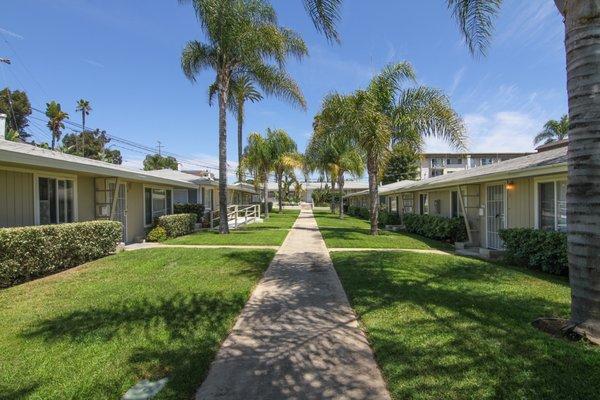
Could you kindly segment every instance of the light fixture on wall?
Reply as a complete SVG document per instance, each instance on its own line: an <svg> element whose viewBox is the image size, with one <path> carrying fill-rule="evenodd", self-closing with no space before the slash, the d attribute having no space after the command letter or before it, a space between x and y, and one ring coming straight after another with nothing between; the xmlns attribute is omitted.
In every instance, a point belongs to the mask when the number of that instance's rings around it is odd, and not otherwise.
<svg viewBox="0 0 600 400"><path fill-rule="evenodd" d="M508 181L506 185L506 189L509 190L513 190L515 186L513 181Z"/></svg>

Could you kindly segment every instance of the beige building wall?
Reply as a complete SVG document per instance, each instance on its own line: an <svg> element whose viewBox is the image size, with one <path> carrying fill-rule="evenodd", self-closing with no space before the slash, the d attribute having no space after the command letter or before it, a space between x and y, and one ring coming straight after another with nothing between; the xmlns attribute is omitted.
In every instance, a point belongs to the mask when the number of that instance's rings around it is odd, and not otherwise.
<svg viewBox="0 0 600 400"><path fill-rule="evenodd" d="M0 227L11 227L33 225L34 221L33 184L33 174L28 172L24 172L0 169Z"/></svg>
<svg viewBox="0 0 600 400"><path fill-rule="evenodd" d="M523 178L512 180L514 187L507 191L507 226L510 228L533 228L535 223L534 218L534 211L535 207L534 200L534 192L535 188L533 184L533 178Z"/></svg>
<svg viewBox="0 0 600 400"><path fill-rule="evenodd" d="M95 219L94 200L95 193L94 184L94 178L89 176L79 176L77 179L77 193L78 215L78 221L89 221Z"/></svg>

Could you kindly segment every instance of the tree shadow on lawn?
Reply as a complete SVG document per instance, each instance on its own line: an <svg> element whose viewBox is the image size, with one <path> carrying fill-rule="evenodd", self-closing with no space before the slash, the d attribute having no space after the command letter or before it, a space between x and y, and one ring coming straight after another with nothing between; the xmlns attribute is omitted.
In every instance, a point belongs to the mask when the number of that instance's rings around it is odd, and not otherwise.
<svg viewBox="0 0 600 400"><path fill-rule="evenodd" d="M230 326L245 304L247 298L240 294L212 293L177 293L172 296L149 300L130 301L114 304L106 308L94 308L75 311L42 321L22 334L27 339L41 339L50 343L66 341L117 342L132 334L139 338L134 347L119 350L129 351L130 355L124 367L124 375L135 375L131 384L141 378L156 379L167 376L171 379L161 394L160 398L189 398L198 387ZM115 388L121 387L122 382L98 382L98 384ZM120 396L124 393L112 393L116 396Z"/></svg>
<svg viewBox="0 0 600 400"><path fill-rule="evenodd" d="M351 227L347 228L323 226L319 228L324 239L332 241L340 241L339 245L329 247L359 248L363 247L368 248L404 248L427 249L432 248L442 250L451 250L452 246L449 244L430 239L414 234L402 232L393 232L380 230L378 236L371 236L369 228L359 228Z"/></svg>
<svg viewBox="0 0 600 400"><path fill-rule="evenodd" d="M545 290L561 290L545 283L550 281L556 285L569 285L553 278L536 284L543 286L536 290L529 290L534 280L518 284L524 278L520 271L504 269L498 266L464 258L441 256L420 258L404 254L366 253L359 255L336 255L334 261L350 299L366 327L378 360L396 398L511 398L569 399L596 398L600 392L600 350L586 345L552 338L532 327L530 322L537 317L568 313L568 303L550 299Z"/></svg>

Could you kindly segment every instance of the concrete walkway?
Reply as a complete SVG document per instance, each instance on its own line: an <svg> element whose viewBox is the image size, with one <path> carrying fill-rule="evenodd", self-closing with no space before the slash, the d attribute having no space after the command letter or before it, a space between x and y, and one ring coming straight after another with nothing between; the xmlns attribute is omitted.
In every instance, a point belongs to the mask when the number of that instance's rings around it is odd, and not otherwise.
<svg viewBox="0 0 600 400"><path fill-rule="evenodd" d="M204 382L197 392L196 400L228 399L235 400L263 399L267 400L322 399L390 399L383 380L365 336L360 329L332 264L327 250L311 211L302 211L298 219L242 312L229 336L223 344Z"/></svg>

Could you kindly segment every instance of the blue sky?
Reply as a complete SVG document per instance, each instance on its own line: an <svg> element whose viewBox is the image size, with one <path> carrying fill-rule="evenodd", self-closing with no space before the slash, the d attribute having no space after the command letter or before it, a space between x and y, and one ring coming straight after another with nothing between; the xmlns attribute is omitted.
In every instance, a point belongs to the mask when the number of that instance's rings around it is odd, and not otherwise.
<svg viewBox="0 0 600 400"><path fill-rule="evenodd" d="M331 44L315 31L299 0L272 0L282 24L299 32L308 44L310 56L299 62L291 61L287 68L303 90L308 103L308 111L298 110L272 98L248 106L245 132L264 132L267 127L286 129L303 149L311 132L312 119L325 95L331 91L348 92L365 85L382 66L393 61L410 61L417 72L419 83L443 89L467 124L470 151L532 151L532 139L548 118L558 118L567 111L562 21L552 0L505 0L487 57L471 57L443 0L410 1L378 0L369 1L345 0L339 27L342 44ZM186 167L215 166L217 158L217 108L208 106L206 92L215 75L208 70L192 85L182 74L179 63L180 53L187 40L203 38L190 6L180 6L176 0L153 1L127 0L4 0L0 17L0 57L9 56L14 64L0 69L0 86L26 90L34 107L43 109L48 100L58 100L77 123L81 117L75 113L75 103L80 98L90 99L93 109L86 125L104 129L114 135L152 146L160 140L166 150L185 156ZM231 166L236 165L235 120L230 117L228 153ZM126 164L138 166L145 155L121 148ZM36 140L49 140L43 122L33 120L38 126L30 127ZM433 139L427 141L427 151L448 151L446 143Z"/></svg>

